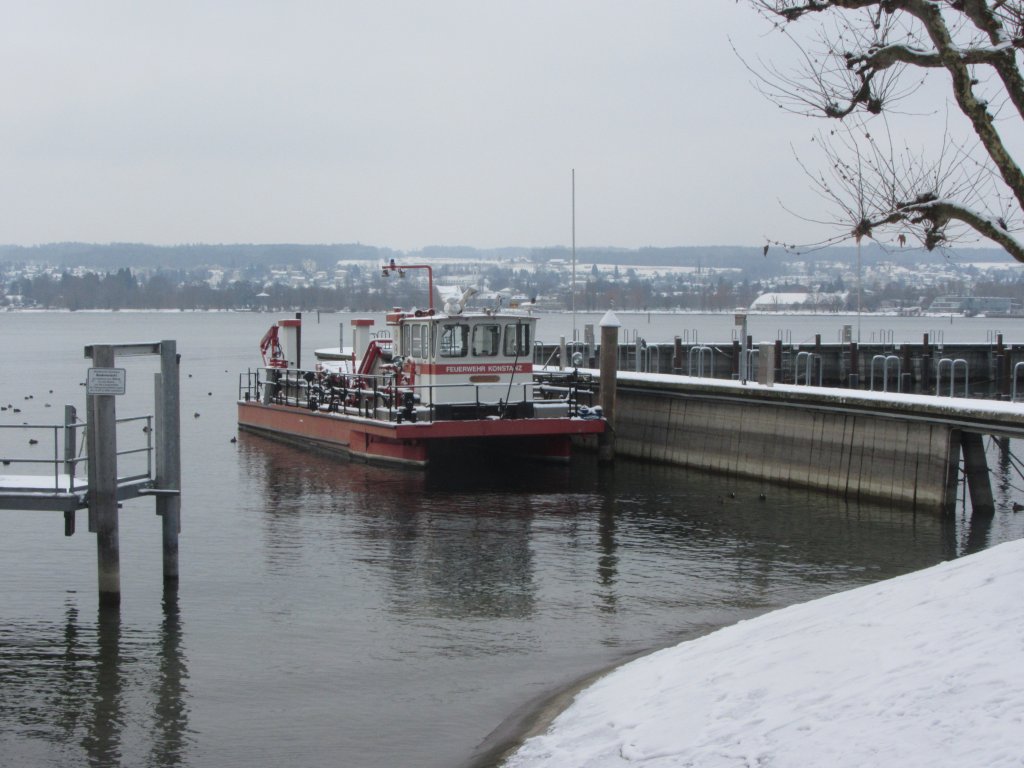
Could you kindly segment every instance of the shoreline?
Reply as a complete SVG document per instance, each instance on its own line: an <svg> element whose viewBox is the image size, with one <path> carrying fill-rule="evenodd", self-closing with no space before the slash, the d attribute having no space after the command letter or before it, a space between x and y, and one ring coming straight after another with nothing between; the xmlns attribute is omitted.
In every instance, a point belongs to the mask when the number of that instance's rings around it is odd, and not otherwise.
<svg viewBox="0 0 1024 768"><path fill-rule="evenodd" d="M1017 539L916 571L772 611L639 659L626 670L605 676L577 696L553 727L527 741L505 764L528 768L575 766L773 764L781 767L831 764L837 768L862 768L865 764L910 766L1017 765L1024 741L1019 727L1024 711L1024 648L1018 641L1024 624L1024 608L1011 598L1024 572L1024 539Z"/></svg>
<svg viewBox="0 0 1024 768"><path fill-rule="evenodd" d="M629 653L607 664L539 694L520 705L503 719L477 746L470 757L464 762L459 764L458 768L499 768L529 739L545 732L557 717L570 707L578 694L586 690L608 675L637 660L690 641L698 639L732 625L728 624L715 624L706 626L661 645Z"/></svg>
<svg viewBox="0 0 1024 768"><path fill-rule="evenodd" d="M459 768L499 768L526 740L547 730L555 719L570 706L577 695L608 674L626 664L662 649L654 648L634 653L575 679L564 685L537 695L520 706L501 721L479 744L470 758Z"/></svg>

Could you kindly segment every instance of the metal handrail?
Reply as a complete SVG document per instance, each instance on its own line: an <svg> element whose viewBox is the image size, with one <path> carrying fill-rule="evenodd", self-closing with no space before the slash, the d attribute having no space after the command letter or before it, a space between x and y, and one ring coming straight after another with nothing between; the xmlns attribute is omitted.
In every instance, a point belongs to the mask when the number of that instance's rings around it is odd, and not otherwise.
<svg viewBox="0 0 1024 768"><path fill-rule="evenodd" d="M744 350L746 361L746 371L747 379L756 381L758 379L759 349L755 347Z"/></svg>
<svg viewBox="0 0 1024 768"><path fill-rule="evenodd" d="M52 443L52 458L38 458L23 456L0 456L3 466L20 465L47 465L53 468L52 474L28 475L32 477L52 477L52 485L33 490L50 491L57 493L73 493L86 487L84 478L82 484L76 485L77 467L83 463L88 463L88 456L61 455L61 434L66 434L65 440L74 440L78 430L88 430L88 422L75 422L55 425L49 424L0 425L0 430L12 430L49 432L50 436L46 439ZM117 477L118 482L126 482L153 477L153 466L152 415L119 418L114 421L118 425L141 421L145 421L146 446L139 448L130 448L116 451L117 456L140 454L146 454L146 471L140 474ZM30 438L31 443L36 438Z"/></svg>
<svg viewBox="0 0 1024 768"><path fill-rule="evenodd" d="M696 376L700 377L704 377L704 356L706 352L710 361L709 367L710 369L709 376L714 379L714 350L711 346L701 345L691 347L688 352L688 376L693 376L693 360L695 353L697 357L697 371Z"/></svg>
<svg viewBox="0 0 1024 768"><path fill-rule="evenodd" d="M871 333L871 343L879 343L879 344L892 346L894 343L894 329L880 329Z"/></svg>
<svg viewBox="0 0 1024 768"><path fill-rule="evenodd" d="M964 378L964 396L968 396L969 386L969 372L967 360L960 358L956 359L942 358L937 363L936 386L936 396L941 396L942 374L945 367L949 368L950 374L949 397L955 397L955 388L956 372L959 367L962 367Z"/></svg>
<svg viewBox="0 0 1024 768"><path fill-rule="evenodd" d="M882 392L888 392L889 369L890 363L894 363L896 367L897 391L900 391L900 387L902 368L902 363L900 358L895 355L874 355L872 358L870 372L870 383L869 390L874 392L875 372L875 366L877 361L882 361Z"/></svg>
<svg viewBox="0 0 1024 768"><path fill-rule="evenodd" d="M823 386L823 367L821 355L808 351L799 351L796 356L794 367L794 386L799 384L801 362L803 359L805 385L810 386L812 382L813 372L816 363L817 364L818 374L818 386Z"/></svg>

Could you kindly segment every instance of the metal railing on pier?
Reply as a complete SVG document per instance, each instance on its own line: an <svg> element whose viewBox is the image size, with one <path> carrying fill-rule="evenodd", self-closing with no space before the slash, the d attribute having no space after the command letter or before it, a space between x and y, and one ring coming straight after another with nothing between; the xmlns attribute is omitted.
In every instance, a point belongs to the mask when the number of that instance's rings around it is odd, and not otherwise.
<svg viewBox="0 0 1024 768"><path fill-rule="evenodd" d="M88 457L84 452L84 436L89 424L72 420L58 425L43 424L0 425L0 508L13 509L72 510L85 507L88 489ZM152 485L154 473L153 415L116 418L119 440L130 447L117 450L117 457L136 457L142 460L129 462L130 472L118 475L117 482L122 498L135 497L137 491ZM16 450L13 446L29 444L31 453ZM129 425L140 425L142 430L138 432ZM141 445L137 445L138 434L143 435Z"/></svg>

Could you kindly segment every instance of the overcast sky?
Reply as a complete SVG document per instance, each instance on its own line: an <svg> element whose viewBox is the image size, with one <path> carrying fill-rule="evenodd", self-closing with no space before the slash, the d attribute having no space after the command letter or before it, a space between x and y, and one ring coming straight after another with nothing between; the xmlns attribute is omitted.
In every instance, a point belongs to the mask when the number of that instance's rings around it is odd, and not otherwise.
<svg viewBox="0 0 1024 768"><path fill-rule="evenodd" d="M0 243L31 244L59 241L179 243L276 242L358 242L407 250L437 244L546 246L571 244L571 171L576 168L576 246L761 245L766 239L809 240L806 226L779 207L820 208L789 146L808 142L818 124L783 112L757 94L728 40L767 57L780 43L745 3L726 0L322 0L74 3L38 0L6 3L0 35Z"/></svg>

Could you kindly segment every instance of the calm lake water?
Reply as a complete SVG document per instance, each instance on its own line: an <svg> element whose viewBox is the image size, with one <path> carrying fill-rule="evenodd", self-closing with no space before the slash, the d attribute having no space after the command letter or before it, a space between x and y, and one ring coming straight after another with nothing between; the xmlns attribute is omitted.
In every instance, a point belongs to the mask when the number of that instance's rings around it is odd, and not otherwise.
<svg viewBox="0 0 1024 768"><path fill-rule="evenodd" d="M237 434L234 408L239 372L259 363L258 341L275 316L254 314L134 313L1 313L0 324L9 349L0 376L0 424L57 424L65 402L84 410L85 344L176 339L181 357L183 472L181 582L176 594L164 594L160 570L160 528L150 500L131 500L121 511L122 607L113 615L97 612L95 544L79 512L77 534L65 539L60 513L0 512L0 766L455 766L467 764L492 730L529 702L632 654L673 643L759 613L920 568L1024 534L1024 514L1011 511L1024 485L1011 463L991 453L997 511L991 522L972 525L967 512L945 519L670 468L622 462L608 469L581 455L567 467L463 464L416 472L347 463ZM654 316L622 314L623 326L654 342L700 326L703 339L729 339L733 316ZM155 358L124 358L128 391L116 401L119 417L151 412ZM946 340L982 341L996 328L1012 343L1024 343L1024 323L957 319L947 328ZM305 316L304 349L337 345L340 315ZM870 318L875 330L894 328L912 342L942 318ZM45 445L29 446L18 431L0 430L0 455L45 457ZM771 328L790 328L795 341L822 331L822 316L770 318ZM572 334L569 315L542 319L541 338Z"/></svg>

